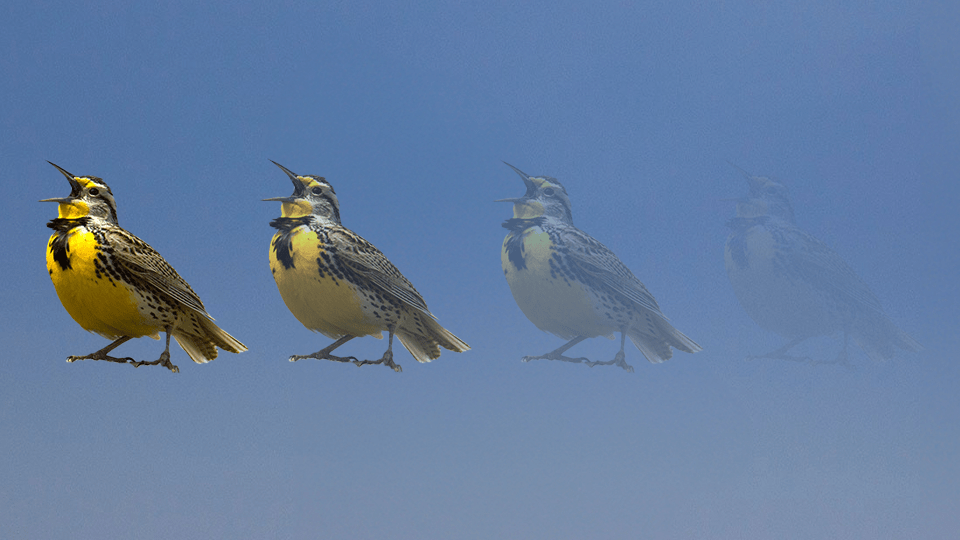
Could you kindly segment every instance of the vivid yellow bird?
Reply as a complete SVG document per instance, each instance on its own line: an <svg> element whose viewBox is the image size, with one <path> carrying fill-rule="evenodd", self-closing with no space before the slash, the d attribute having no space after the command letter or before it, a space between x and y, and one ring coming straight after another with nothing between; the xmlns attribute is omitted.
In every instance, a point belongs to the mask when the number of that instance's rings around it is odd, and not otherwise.
<svg viewBox="0 0 960 540"><path fill-rule="evenodd" d="M68 197L45 199L41 201L59 203L58 217L47 224L54 231L47 244L47 268L61 302L73 319L84 329L115 341L100 350L86 356L68 356L67 362L89 359L132 364L135 368L144 365L161 365L176 373L180 370L170 360L169 346L171 334L194 362L205 363L218 357L217 347L236 353L248 350L243 344L217 326L192 288L151 246L118 225L117 206L111 190L101 178L90 176L75 176L52 163L67 179L72 190ZM160 330L166 333L166 346L158 361L145 361L107 356L109 352L130 339L146 336L158 339Z"/></svg>
<svg viewBox="0 0 960 540"><path fill-rule="evenodd" d="M670 324L647 289L609 248L574 226L570 201L565 189L557 179L545 176L530 176L508 164L521 177L526 187L524 197L498 200L513 203L513 217L502 224L510 231L503 241L501 253L502 268L516 302L528 319L540 329L571 341L557 349L541 356L524 356L522 361L545 359L597 365L616 365L631 373L634 369L625 362L625 337L629 338L650 362L659 363L672 357L671 347L690 353L700 351L701 347ZM621 333L621 348L612 361L598 361L562 356L568 349L588 338L600 336L612 337L616 331Z"/></svg>
<svg viewBox="0 0 960 540"><path fill-rule="evenodd" d="M341 224L339 202L331 184L322 177L311 175L297 175L273 161L291 179L295 190L291 196L263 199L282 202L282 216L269 223L278 230L269 245L270 267L283 300L291 312L306 327L337 341L314 354L290 356L290 362L310 358L358 364L384 364L399 372L402 367L394 362L392 349L394 334L418 362L428 362L440 356L440 346L455 352L467 351L469 346L439 324L416 289L376 247ZM389 334L388 348L380 359L375 361L333 356L331 352L353 338L370 335L380 339L384 330Z"/></svg>

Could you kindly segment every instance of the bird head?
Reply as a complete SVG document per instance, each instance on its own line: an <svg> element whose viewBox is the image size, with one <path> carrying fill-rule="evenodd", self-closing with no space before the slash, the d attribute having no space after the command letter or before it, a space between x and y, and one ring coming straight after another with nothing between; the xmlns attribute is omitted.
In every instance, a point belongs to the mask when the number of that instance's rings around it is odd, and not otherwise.
<svg viewBox="0 0 960 540"><path fill-rule="evenodd" d="M111 190L101 178L92 176L75 176L55 164L48 162L59 170L67 179L71 187L71 192L68 197L43 199L39 202L59 202L58 217L64 219L76 219L86 217L101 219L117 225L117 209L115 200Z"/></svg>
<svg viewBox="0 0 960 540"><path fill-rule="evenodd" d="M531 219L543 217L572 225L572 219L571 202L564 187L557 179L545 176L529 176L511 165L507 164L520 176L526 187L526 192L522 197L496 200L496 202L514 202L514 218L521 219Z"/></svg>
<svg viewBox="0 0 960 540"><path fill-rule="evenodd" d="M292 195L287 197L277 197L264 199L264 201L277 201L282 202L282 217L289 218L303 217L311 215L340 224L339 203L333 187L323 177L312 175L297 175L278 163L272 162L287 174L294 186L294 191Z"/></svg>
<svg viewBox="0 0 960 540"><path fill-rule="evenodd" d="M737 218L754 218L764 216L781 219L789 223L794 223L794 214L790 200L790 195L786 186L766 177L754 176L744 173L750 188L749 194L745 197L737 200Z"/></svg>

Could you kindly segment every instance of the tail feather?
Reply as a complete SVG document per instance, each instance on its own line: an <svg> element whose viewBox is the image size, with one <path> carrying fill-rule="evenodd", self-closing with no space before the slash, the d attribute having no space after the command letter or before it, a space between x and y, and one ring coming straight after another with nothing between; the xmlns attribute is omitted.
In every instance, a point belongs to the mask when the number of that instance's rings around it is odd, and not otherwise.
<svg viewBox="0 0 960 540"><path fill-rule="evenodd" d="M396 335L404 346L419 363L428 362L439 357L441 353L440 347L456 352L463 352L470 349L468 345L443 327L430 316L415 312L412 317L412 324L408 323L396 331Z"/></svg>
<svg viewBox="0 0 960 540"><path fill-rule="evenodd" d="M684 352L693 353L703 350L698 344L671 325L664 319L654 318L649 320L652 324L647 327L633 328L628 331L628 335L634 344L651 363L660 363L673 357L672 347Z"/></svg>
<svg viewBox="0 0 960 540"><path fill-rule="evenodd" d="M217 358L218 354L217 347L230 352L237 353L246 351L247 347L225 331L220 328L211 320L198 314L190 313L186 321L173 331L173 336L190 358L197 363L206 363Z"/></svg>
<svg viewBox="0 0 960 540"><path fill-rule="evenodd" d="M851 335L857 343L872 360L877 361L895 359L902 351L909 352L919 352L924 348L914 339L881 314L879 319L875 319L867 322L860 322L855 329L851 331Z"/></svg>
<svg viewBox="0 0 960 540"><path fill-rule="evenodd" d="M218 355L217 348L210 342L199 337L177 332L174 332L173 336L181 347L195 363L206 363L215 359Z"/></svg>

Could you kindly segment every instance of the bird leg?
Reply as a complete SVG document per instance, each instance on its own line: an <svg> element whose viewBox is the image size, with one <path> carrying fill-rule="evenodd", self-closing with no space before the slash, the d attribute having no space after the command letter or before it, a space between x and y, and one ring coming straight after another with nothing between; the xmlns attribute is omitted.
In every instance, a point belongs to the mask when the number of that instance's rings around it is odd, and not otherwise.
<svg viewBox="0 0 960 540"><path fill-rule="evenodd" d="M133 362L134 358L117 358L108 356L107 354L114 349L132 338L131 336L123 336L108 345L100 350L85 356L68 356L67 361L69 364L79 360L84 360L88 359L93 360L101 360L119 363L124 363Z"/></svg>
<svg viewBox="0 0 960 540"><path fill-rule="evenodd" d="M812 361L813 365L822 364L831 364L842 365L847 367L851 367L847 360L848 360L848 348L849 334L844 330L843 337L843 345L836 358L832 361Z"/></svg>
<svg viewBox="0 0 960 540"><path fill-rule="evenodd" d="M388 340L388 348L383 355L381 359L376 361L366 360L359 361L354 359L353 363L358 366L367 365L384 364L392 369L396 372L402 372L402 367L393 361L393 356L392 347L394 335L394 328L388 328L389 335Z"/></svg>
<svg viewBox="0 0 960 540"><path fill-rule="evenodd" d="M354 357L341 357L329 355L331 352L356 336L347 335L342 337L332 344L325 348L315 353L307 355L294 355L289 358L290 363L303 359L311 358L321 360L325 359L345 363L359 361Z"/></svg>
<svg viewBox="0 0 960 540"><path fill-rule="evenodd" d="M524 356L521 360L521 362L528 362L539 359L556 360L577 363L592 363L585 357L576 358L564 357L562 354L575 345L586 339L586 336L579 336L574 338L569 342L555 350L540 356Z"/></svg>
<svg viewBox="0 0 960 540"><path fill-rule="evenodd" d="M143 361L135 361L131 359L129 363L135 367L139 367L143 365L160 365L165 367L174 373L179 373L179 368L171 363L169 350L172 327L166 327L166 344L165 349L158 360L149 362Z"/></svg>
<svg viewBox="0 0 960 540"><path fill-rule="evenodd" d="M120 345L133 338L130 336L123 336L102 349L86 356L69 356L66 362L71 363L80 360L99 360L117 363L124 363L129 364L136 368L142 365L163 365L175 373L180 370L170 362L169 357L170 328L167 328L166 348L158 361L148 362L138 361L130 357L119 358L108 356L108 353Z"/></svg>
<svg viewBox="0 0 960 540"><path fill-rule="evenodd" d="M597 362L585 361L583 362L591 368L597 365L616 365L628 372L634 372L634 368L625 362L625 353L624 348L626 335L624 330L621 330L621 346L619 351L613 360L604 362L596 361Z"/></svg>
<svg viewBox="0 0 960 540"><path fill-rule="evenodd" d="M807 337L800 337L791 341L779 349L763 355L753 356L748 356L746 360L765 359L779 359L806 362L812 362L811 358L807 356L795 356L784 354L790 349L807 339Z"/></svg>

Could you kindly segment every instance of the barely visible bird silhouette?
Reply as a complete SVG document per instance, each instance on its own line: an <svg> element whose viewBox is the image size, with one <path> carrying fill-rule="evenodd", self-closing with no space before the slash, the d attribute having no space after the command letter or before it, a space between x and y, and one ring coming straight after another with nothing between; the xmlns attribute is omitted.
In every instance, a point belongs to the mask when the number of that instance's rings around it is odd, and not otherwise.
<svg viewBox="0 0 960 540"><path fill-rule="evenodd" d="M502 225L510 231L502 244L501 261L505 276L515 300L528 319L541 329L571 341L554 351L538 356L525 356L522 361L545 359L597 365L616 365L629 372L634 370L625 360L624 344L627 336L651 363L658 363L670 359L673 353L671 347L689 353L700 351L699 345L671 325L661 311L655 298L609 248L574 226L570 201L565 189L557 179L545 176L530 176L508 164L521 177L526 188L525 196L497 201L514 203L513 216ZM569 358L562 354L588 337L612 336L618 330L621 334L620 352L611 361L591 361L586 358Z"/></svg>
<svg viewBox="0 0 960 540"><path fill-rule="evenodd" d="M877 360L892 359L901 351L918 352L922 346L890 321L875 295L838 254L821 241L796 226L789 193L785 186L768 178L745 174L749 185L750 193L737 202L736 217L727 222L732 231L726 241L725 266L734 291L742 306L758 325L790 340L785 346L766 354L750 357L811 361L809 357L788 355L788 351L809 338L843 332L843 345L834 363L846 363L848 340L851 336L870 358Z"/></svg>

